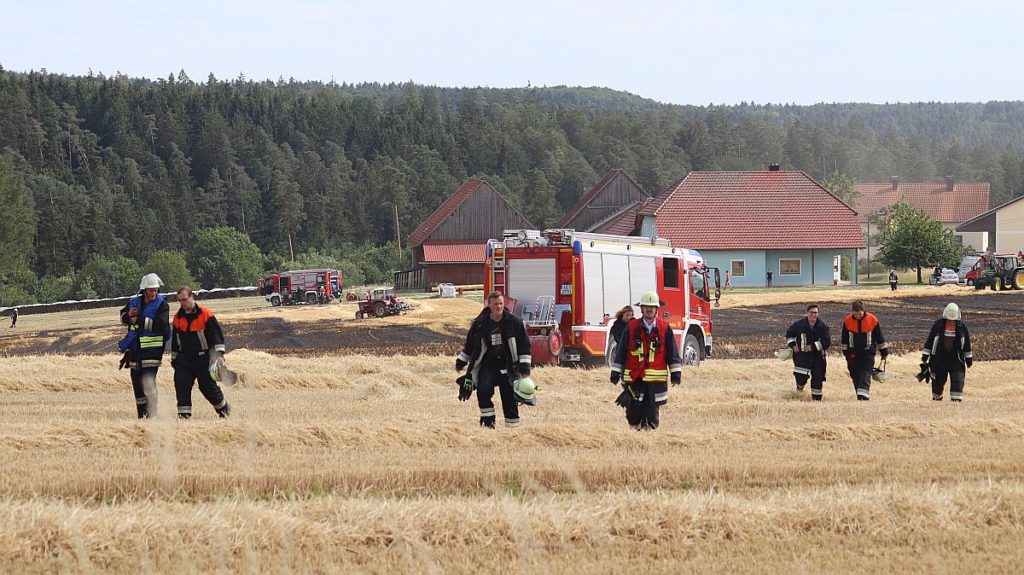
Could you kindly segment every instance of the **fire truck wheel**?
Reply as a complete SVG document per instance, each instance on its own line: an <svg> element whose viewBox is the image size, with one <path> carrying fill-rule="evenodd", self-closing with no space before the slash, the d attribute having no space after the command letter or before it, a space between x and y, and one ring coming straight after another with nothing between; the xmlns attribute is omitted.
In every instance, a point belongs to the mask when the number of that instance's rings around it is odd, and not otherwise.
<svg viewBox="0 0 1024 575"><path fill-rule="evenodd" d="M271 299L271 303L273 307L277 307L281 305L281 298L278 296L272 296Z"/></svg>
<svg viewBox="0 0 1024 575"><path fill-rule="evenodd" d="M701 360L701 353L698 340L693 334L687 334L684 339L682 350L682 363L689 366L698 367Z"/></svg>
<svg viewBox="0 0 1024 575"><path fill-rule="evenodd" d="M373 307L373 312L376 317L381 318L385 316L387 312L387 306L382 302L376 302Z"/></svg>

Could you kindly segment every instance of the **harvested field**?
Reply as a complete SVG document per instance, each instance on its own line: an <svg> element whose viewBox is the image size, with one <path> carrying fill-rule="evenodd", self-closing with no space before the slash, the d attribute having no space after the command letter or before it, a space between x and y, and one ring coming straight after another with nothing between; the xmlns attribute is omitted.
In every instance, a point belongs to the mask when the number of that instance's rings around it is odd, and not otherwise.
<svg viewBox="0 0 1024 575"><path fill-rule="evenodd" d="M642 433L628 429L605 371L538 367L539 406L521 408L522 428L479 429L476 404L457 402L451 356L442 346L456 346L479 302L427 300L411 315L358 322L347 305L273 309L249 299L210 302L225 322L229 343L263 338L275 342L266 349L235 349L227 356L246 381L226 391L235 413L222 421L195 391L195 418L176 422L170 369L159 372L162 420L136 421L130 386L106 343L120 337L109 310L28 316L0 342L0 470L0 572L112 572L596 573L775 572L1013 573L1024 560L1024 395L1024 358L979 360L968 373L965 403L932 402L929 389L915 381L917 350L890 359L890 382L873 385L871 402L858 402L844 374L832 369L821 404L794 390L789 364L770 359L714 359L684 373L684 386L672 388L659 431ZM727 344L752 357L765 357L803 306L776 302L766 317L754 309L722 308L715 319L724 358ZM974 333L997 335L1000 321L1019 324L1020 294L998 294L960 300ZM946 300L910 298L888 309L882 297L868 306L880 314L894 340L936 314ZM741 339L751 319L765 325L762 343ZM349 333L343 347L321 348L333 330ZM82 346L81 353L37 354L61 346ZM847 306L825 306L833 325ZM398 331L417 335L395 346Z"/></svg>

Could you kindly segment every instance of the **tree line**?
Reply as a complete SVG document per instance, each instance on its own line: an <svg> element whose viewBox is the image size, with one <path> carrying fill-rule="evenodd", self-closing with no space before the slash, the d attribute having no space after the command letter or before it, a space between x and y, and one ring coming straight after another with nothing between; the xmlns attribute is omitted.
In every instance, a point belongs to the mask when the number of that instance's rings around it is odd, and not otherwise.
<svg viewBox="0 0 1024 575"><path fill-rule="evenodd" d="M622 168L654 195L694 170L761 170L771 163L804 171L822 182L885 181L898 174L902 181L941 181L944 176L991 183L994 205L1024 191L1024 103L867 105L863 104L692 106L667 105L622 92L599 88L538 87L509 89L441 88L411 84L342 84L292 81L192 80L184 71L154 80L92 74L84 77L0 70L0 305L99 295L124 288L135 267L185 265L187 279L207 287L253 282L261 271L327 261L366 281L385 281L390 271L409 265L403 237L413 230L469 176L483 177L538 226L551 225L610 168ZM217 256L199 255L210 238L226 243Z"/></svg>

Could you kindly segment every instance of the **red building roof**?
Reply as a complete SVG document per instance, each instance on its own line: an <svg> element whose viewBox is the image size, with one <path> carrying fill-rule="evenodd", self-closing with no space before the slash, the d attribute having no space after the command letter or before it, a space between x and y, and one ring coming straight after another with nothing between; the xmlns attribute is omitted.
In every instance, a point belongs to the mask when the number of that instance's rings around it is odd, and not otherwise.
<svg viewBox="0 0 1024 575"><path fill-rule="evenodd" d="M485 262L486 240L476 241L430 241L423 244L423 263L427 264L440 263L481 263Z"/></svg>
<svg viewBox="0 0 1024 575"><path fill-rule="evenodd" d="M815 249L864 248L865 244L862 231L857 221L857 213L806 174L798 171L738 171L734 172L692 172L641 209L640 215L654 215L658 236L667 238L676 246L696 249L723 250L750 249Z"/></svg>
<svg viewBox="0 0 1024 575"><path fill-rule="evenodd" d="M936 221L947 223L961 223L971 219L989 210L990 183L953 183L951 191L946 183L897 183L894 190L894 183L863 183L854 185L854 190L859 193L856 206L862 223L879 209L904 200Z"/></svg>
<svg viewBox="0 0 1024 575"><path fill-rule="evenodd" d="M483 181L473 176L464 182L462 186L429 216L408 238L408 245L417 246L424 242L446 218L452 214L462 203L476 191Z"/></svg>

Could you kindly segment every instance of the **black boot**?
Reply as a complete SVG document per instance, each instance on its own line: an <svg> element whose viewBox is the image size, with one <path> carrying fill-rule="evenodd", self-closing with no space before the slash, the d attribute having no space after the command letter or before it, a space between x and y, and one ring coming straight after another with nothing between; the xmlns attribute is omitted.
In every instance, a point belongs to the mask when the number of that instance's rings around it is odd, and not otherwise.
<svg viewBox="0 0 1024 575"><path fill-rule="evenodd" d="M178 413L178 419L185 420L187 420L191 418L191 413Z"/></svg>
<svg viewBox="0 0 1024 575"><path fill-rule="evenodd" d="M143 419L148 417L148 410L146 404L137 404L137 414L139 419Z"/></svg>
<svg viewBox="0 0 1024 575"><path fill-rule="evenodd" d="M229 417L231 413L231 409L230 405L226 401L222 408L215 410L220 418L225 418Z"/></svg>
<svg viewBox="0 0 1024 575"><path fill-rule="evenodd" d="M480 426L489 428L494 429L496 426L496 416L490 416L486 417L480 417Z"/></svg>

